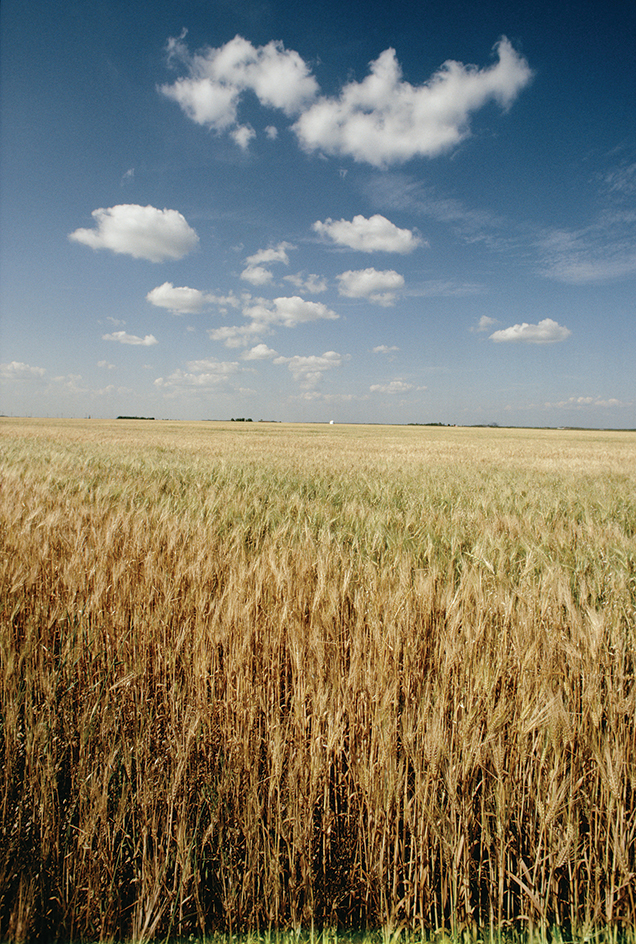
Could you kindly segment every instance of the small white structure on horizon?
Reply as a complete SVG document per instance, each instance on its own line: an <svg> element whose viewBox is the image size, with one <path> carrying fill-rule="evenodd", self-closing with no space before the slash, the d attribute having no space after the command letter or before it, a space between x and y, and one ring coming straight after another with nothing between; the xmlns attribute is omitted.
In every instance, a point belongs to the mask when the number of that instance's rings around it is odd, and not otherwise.
<svg viewBox="0 0 636 944"><path fill-rule="evenodd" d="M334 425L334 420L332 419L329 424L332 425Z"/></svg>

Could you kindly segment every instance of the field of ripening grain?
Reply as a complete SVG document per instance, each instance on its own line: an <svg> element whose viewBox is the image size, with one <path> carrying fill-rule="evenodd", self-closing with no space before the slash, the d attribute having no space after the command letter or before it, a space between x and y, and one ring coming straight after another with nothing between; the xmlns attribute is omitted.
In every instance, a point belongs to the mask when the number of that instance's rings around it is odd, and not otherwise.
<svg viewBox="0 0 636 944"><path fill-rule="evenodd" d="M636 925L636 433L604 432L124 421L12 420L0 419L0 938L4 940L139 939L292 928L402 928L416 931L567 927L571 933Z"/></svg>

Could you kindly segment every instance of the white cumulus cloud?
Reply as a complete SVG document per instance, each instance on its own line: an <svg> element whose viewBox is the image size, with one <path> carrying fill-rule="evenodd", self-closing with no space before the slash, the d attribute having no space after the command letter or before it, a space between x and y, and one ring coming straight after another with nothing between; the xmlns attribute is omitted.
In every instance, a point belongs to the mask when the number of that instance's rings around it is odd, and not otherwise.
<svg viewBox="0 0 636 944"><path fill-rule="evenodd" d="M242 150L246 150L251 140L256 137L256 133L250 125L242 125L244 126L239 126L230 132L231 137Z"/></svg>
<svg viewBox="0 0 636 944"><path fill-rule="evenodd" d="M263 266L259 265L249 265L241 274L240 278L255 286L260 286L270 284L273 280L273 275L271 271Z"/></svg>
<svg viewBox="0 0 636 944"><path fill-rule="evenodd" d="M211 340L221 342L230 348L236 348L244 346L254 340L259 336L266 333L271 333L263 325L253 322L243 325L234 326L230 325L208 330L208 335Z"/></svg>
<svg viewBox="0 0 636 944"><path fill-rule="evenodd" d="M404 277L393 270L379 271L373 268L355 271L349 270L337 276L339 284L339 293L344 296L352 298L364 298L373 303L384 307L388 307L394 304L397 291L404 286Z"/></svg>
<svg viewBox="0 0 636 944"><path fill-rule="evenodd" d="M484 332L490 329L493 325L497 323L495 319L491 317L486 315L482 315L479 320L476 326L469 328L473 332Z"/></svg>
<svg viewBox="0 0 636 944"><path fill-rule="evenodd" d="M366 252L382 251L386 252L409 253L422 243L422 239L410 230L399 228L385 217L378 213L367 219L361 215L357 215L350 221L344 219L336 220L316 221L313 226L314 231L332 240L339 245Z"/></svg>
<svg viewBox="0 0 636 944"><path fill-rule="evenodd" d="M612 398L604 399L597 396L572 396L565 400L554 402L546 402L544 405L546 409L582 409L586 407L611 408L619 408L628 407L632 405L631 403L626 403L616 398Z"/></svg>
<svg viewBox="0 0 636 944"><path fill-rule="evenodd" d="M241 274L241 279L247 281L256 286L272 283L273 277L271 271L264 266L275 263L289 264L289 258L286 250L296 248L289 243L283 242L276 247L260 250L245 259L246 267Z"/></svg>
<svg viewBox="0 0 636 944"><path fill-rule="evenodd" d="M207 301L218 306L223 310L228 307L235 308L241 307L243 296L240 298L236 296L232 291L229 295L223 296L216 296L212 294L206 294Z"/></svg>
<svg viewBox="0 0 636 944"><path fill-rule="evenodd" d="M170 282L166 282L150 291L146 296L147 301L157 307L165 308L176 314L197 314L212 304L224 309L229 307L239 308L242 300L232 293L226 296L219 296L188 287L176 287Z"/></svg>
<svg viewBox="0 0 636 944"><path fill-rule="evenodd" d="M288 116L296 115L318 94L318 86L307 65L296 51L285 49L281 41L273 41L264 46L256 47L239 35L219 48L206 48L194 54L190 53L182 37L168 41L169 61L179 61L185 68L186 74L171 84L163 84L159 90L167 97L176 101L189 118L218 132L228 131L242 148L246 147L255 132L249 125L240 125L237 112L244 93L253 92L263 107L281 109ZM272 126L268 126L267 136L272 137Z"/></svg>
<svg viewBox="0 0 636 944"><path fill-rule="evenodd" d="M490 339L496 343L515 342L538 344L545 344L563 341L571 335L571 331L550 318L542 319L538 324L521 323L499 330L490 335Z"/></svg>
<svg viewBox="0 0 636 944"><path fill-rule="evenodd" d="M303 112L293 127L302 147L309 152L317 150L329 155L342 155L380 167L407 161L417 156L433 157L453 147L468 135L471 115L493 99L504 108L508 107L530 80L532 73L527 63L504 36L495 46L497 61L489 67L481 69L449 60L424 84L415 87L404 80L394 49L389 48L370 64L370 74L361 82L353 81L344 86L338 97L322 97Z"/></svg>
<svg viewBox="0 0 636 944"><path fill-rule="evenodd" d="M254 304L246 307L243 313L255 323L264 326L279 325L292 328L299 324L322 320L334 320L338 318L337 314L322 303L309 301L297 296L279 297L271 301L261 300Z"/></svg>
<svg viewBox="0 0 636 944"><path fill-rule="evenodd" d="M484 69L449 60L425 83L415 86L404 80L394 49L386 49L370 65L370 73L364 80L348 82L335 97L322 96L309 67L297 52L286 49L279 40L257 48L240 35L219 48L207 48L191 54L184 40L185 34L168 42L169 64L180 63L186 73L171 84L161 85L160 92L177 103L189 118L220 133L228 132L241 148L246 148L255 132L250 125L239 122L239 107L244 94L252 92L263 107L282 110L287 117L299 116L293 127L301 146L309 152L318 150L325 154L345 156L380 167L407 161L416 156L435 156L456 145L469 134L471 115L492 100L507 109L533 76L528 64L504 36L494 47L496 61ZM273 138L272 125L267 125L266 134Z"/></svg>
<svg viewBox="0 0 636 944"><path fill-rule="evenodd" d="M42 377L46 374L46 370L40 367L32 366L22 362L12 361L12 362L0 364L0 375L3 379L8 380L31 379L37 377Z"/></svg>
<svg viewBox="0 0 636 944"><path fill-rule="evenodd" d="M301 381L304 387L310 388L316 385L321 379L324 372L341 366L346 357L334 351L328 351L321 355L310 355L302 356L298 355L290 357L279 356L272 362L277 365L287 365L295 380Z"/></svg>
<svg viewBox="0 0 636 944"><path fill-rule="evenodd" d="M284 280L289 282L294 285L299 292L303 294L318 294L327 290L327 283L325 279L315 274L310 274L298 273L293 275L284 276Z"/></svg>
<svg viewBox="0 0 636 944"><path fill-rule="evenodd" d="M414 385L400 380L395 380L384 384L375 384L370 386L370 391L375 392L394 394L405 393L416 388ZM418 389L426 389L425 387L421 387Z"/></svg>
<svg viewBox="0 0 636 944"><path fill-rule="evenodd" d="M187 362L187 371L179 369L176 370L166 378L160 377L153 381L155 385L168 391L173 390L193 388L198 389L211 389L226 384L232 375L236 374L241 368L238 362L222 362L212 358Z"/></svg>
<svg viewBox="0 0 636 944"><path fill-rule="evenodd" d="M151 346L158 343L157 339L152 335L147 335L143 338L129 334L124 331L117 331L110 334L101 335L103 340L114 341L124 344L132 345Z"/></svg>
<svg viewBox="0 0 636 944"><path fill-rule="evenodd" d="M147 301L158 307L166 308L176 314L195 313L201 312L205 308L208 301L207 296L199 290L187 287L176 287L170 282L166 282L150 291L146 296Z"/></svg>
<svg viewBox="0 0 636 944"><path fill-rule="evenodd" d="M269 348L265 343L259 343L248 351L245 352L242 356L242 360L263 360L270 359L277 356L277 352L273 349Z"/></svg>
<svg viewBox="0 0 636 944"><path fill-rule="evenodd" d="M262 336L271 334L276 326L293 328L300 324L321 320L334 320L340 316L323 304L306 300L298 296L279 297L272 300L260 299L248 299L243 308L243 314L248 322L243 325L228 325L208 330L208 334L211 340L223 342L227 347L238 347L246 345Z"/></svg>
<svg viewBox="0 0 636 944"><path fill-rule="evenodd" d="M191 371L198 372L204 372L213 373L217 376L225 376L235 373L239 370L239 366L237 362L221 362L214 358L205 358L203 359L188 361L187 366Z"/></svg>
<svg viewBox="0 0 636 944"><path fill-rule="evenodd" d="M160 209L150 206L124 204L108 208L98 208L91 213L97 225L93 229L81 228L69 234L69 239L96 249L109 249L115 253L124 254L154 262L180 259L197 246L199 238L179 211L168 209Z"/></svg>
<svg viewBox="0 0 636 944"><path fill-rule="evenodd" d="M289 264L289 258L287 254L287 250L296 248L291 244L286 242L281 242L275 247L259 250L254 254L246 258L245 263L254 264L280 262L285 264Z"/></svg>

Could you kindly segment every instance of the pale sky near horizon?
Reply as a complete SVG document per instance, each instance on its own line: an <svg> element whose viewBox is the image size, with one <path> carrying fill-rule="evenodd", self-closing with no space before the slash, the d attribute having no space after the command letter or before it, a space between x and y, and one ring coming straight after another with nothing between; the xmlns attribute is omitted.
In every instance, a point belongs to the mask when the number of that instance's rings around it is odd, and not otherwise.
<svg viewBox="0 0 636 944"><path fill-rule="evenodd" d="M1 13L2 165L0 327L0 414L105 417L123 414L190 419L230 418L387 423L434 423L636 428L636 6L631 2L439 2L293 3L288 0L100 0L4 0Z"/></svg>

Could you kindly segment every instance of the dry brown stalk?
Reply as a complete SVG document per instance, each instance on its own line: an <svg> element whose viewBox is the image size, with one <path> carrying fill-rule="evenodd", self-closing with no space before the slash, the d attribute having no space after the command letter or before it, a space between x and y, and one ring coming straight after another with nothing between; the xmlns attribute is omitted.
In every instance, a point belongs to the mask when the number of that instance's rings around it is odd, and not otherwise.
<svg viewBox="0 0 636 944"><path fill-rule="evenodd" d="M0 420L2 453L0 595L0 937L18 941L52 935L100 939L291 927L380 927L429 930L561 925L574 929L636 924L636 636L636 437L632 434L402 428L254 426Z"/></svg>

